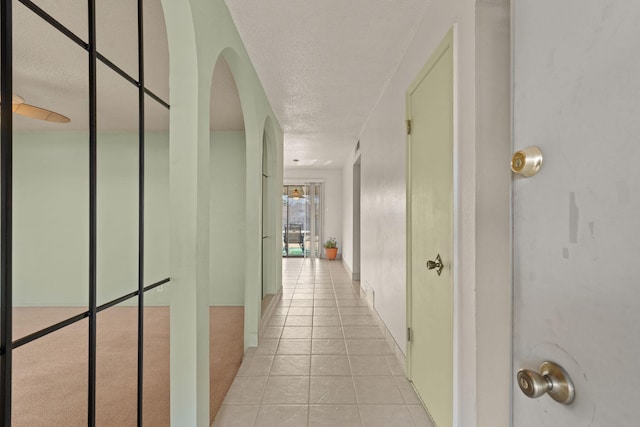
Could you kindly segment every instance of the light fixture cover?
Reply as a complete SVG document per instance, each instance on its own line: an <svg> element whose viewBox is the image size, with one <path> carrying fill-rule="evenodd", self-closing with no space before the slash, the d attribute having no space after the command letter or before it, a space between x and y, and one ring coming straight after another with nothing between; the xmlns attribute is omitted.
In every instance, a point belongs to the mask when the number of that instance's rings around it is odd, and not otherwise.
<svg viewBox="0 0 640 427"><path fill-rule="evenodd" d="M300 186L296 186L290 185L292 186L287 186L287 196L290 198L297 198L304 197L304 187Z"/></svg>

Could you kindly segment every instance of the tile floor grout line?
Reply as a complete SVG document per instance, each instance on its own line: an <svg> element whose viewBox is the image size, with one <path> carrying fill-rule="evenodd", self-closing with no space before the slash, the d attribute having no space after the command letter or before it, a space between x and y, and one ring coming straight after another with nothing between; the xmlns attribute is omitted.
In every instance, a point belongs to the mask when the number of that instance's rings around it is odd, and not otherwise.
<svg viewBox="0 0 640 427"><path fill-rule="evenodd" d="M360 409L359 400L356 386L355 381L355 376L353 375L353 371L351 361L351 355L347 347L347 342L346 335L344 329L344 324L343 324L341 311L338 308L338 314L340 317L340 321L345 342L345 350L347 354L349 364L349 368L351 373L351 380L353 387L356 404L358 418L360 426L364 425L363 424ZM335 290L335 285L334 288ZM355 296L355 291L354 294Z"/></svg>
<svg viewBox="0 0 640 427"><path fill-rule="evenodd" d="M353 281L348 285L345 278L338 278L337 270L332 267L324 269L319 265L307 263L301 265L296 283L283 284L283 291L292 296L281 305L287 307L287 312L283 317L283 321L272 359L264 389L256 414L254 425L262 425L269 420L277 423L276 418L282 419L285 414L277 411L291 411L292 409L285 410L284 407L294 405L307 410L306 419L307 427L315 420L323 419L333 413L330 407L344 407L346 411L344 416L350 420L353 424L362 426L364 422L363 414L360 410L361 406L380 407L390 405L394 407L402 407L402 418L412 425L418 425L419 413L415 413L409 408L408 397L402 393L395 367L390 366L392 361L388 356L388 347L381 354L378 346L373 346L374 352L370 353L365 345L362 349L354 348L357 354L351 354L347 347L347 337L345 331L344 316L371 316L371 311L368 306L368 314L362 313L361 296L357 295ZM285 404L273 404L269 411L263 411L263 418L258 422L258 414L264 408L267 386L272 378L271 372L275 363L276 357L297 356L308 357L308 367L306 371L308 380L306 405L289 403ZM366 356L378 356L383 365L388 373L382 374L373 370L363 371L364 378L374 376L383 376L391 379L400 394L402 403L386 403L382 400L367 404L359 402L353 367L354 357L363 357L367 365ZM308 316L304 310L298 310L299 314L295 311L291 314L292 303L297 290L301 291L299 297L305 298L304 294L311 293L311 310L307 311L311 313L310 334L308 351L302 347L297 349L293 346L291 355L278 353L285 335L286 328L300 328L307 322L296 318L295 316ZM312 404L311 398L312 378L343 378L352 377L350 382L354 392L353 403L345 403L345 399L338 398L336 394L333 398L333 403L322 403ZM356 323L350 326L350 340L360 338L370 340L379 340L378 336L358 336L358 328L371 326L362 319L357 320L353 318L349 323ZM326 330L324 336L313 337L319 328L331 328L334 323L325 319L332 318L337 319L337 330ZM336 360L344 360L347 364L346 368L333 369L331 365L332 358ZM319 376L314 376L312 371L314 354L319 361L318 370ZM340 350L323 347L325 343L331 347L341 341L344 349ZM292 336L308 336L303 332L291 332ZM301 338L288 338L302 342L306 340ZM345 283L335 284L336 280L345 281ZM287 322L302 323L291 325L287 326ZM332 314L327 314L332 306L334 309ZM271 392L278 393L277 388L272 388ZM328 274L330 279L319 278ZM398 412L400 408L392 410L392 413ZM314 339L318 345L314 350ZM324 299L329 293L332 298ZM321 301L326 301L317 306L315 304ZM341 337L336 339L338 330ZM314 319L320 319L319 325ZM316 283L320 281L330 283ZM329 361L328 366L323 363ZM324 311L323 315L317 312ZM367 417L372 417L367 412ZM348 288L350 292L344 292ZM280 424L268 424L274 426ZM333 301L330 306L329 300ZM342 292L337 292L339 288ZM295 306L301 308L305 306ZM303 418L298 418L301 422ZM400 415L391 415L395 417ZM346 410L347 407L352 409Z"/></svg>
<svg viewBox="0 0 640 427"><path fill-rule="evenodd" d="M315 284L314 282L313 291L313 304L311 312L312 312L311 327L311 344L309 358L309 367L308 374L309 382L308 380L307 401L307 426L311 425L310 424L311 418L311 409L310 405L311 397L311 373L312 365L313 357L312 359L313 343L313 329L314 327L313 322L315 315Z"/></svg>

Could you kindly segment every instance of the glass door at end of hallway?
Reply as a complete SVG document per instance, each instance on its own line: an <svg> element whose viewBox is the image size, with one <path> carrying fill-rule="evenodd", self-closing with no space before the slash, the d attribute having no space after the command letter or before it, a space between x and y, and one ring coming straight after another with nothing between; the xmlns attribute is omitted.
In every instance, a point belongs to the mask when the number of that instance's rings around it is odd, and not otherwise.
<svg viewBox="0 0 640 427"><path fill-rule="evenodd" d="M282 202L282 257L290 257L319 258L321 253L320 241L322 218L322 183L308 182L303 184L283 185Z"/></svg>

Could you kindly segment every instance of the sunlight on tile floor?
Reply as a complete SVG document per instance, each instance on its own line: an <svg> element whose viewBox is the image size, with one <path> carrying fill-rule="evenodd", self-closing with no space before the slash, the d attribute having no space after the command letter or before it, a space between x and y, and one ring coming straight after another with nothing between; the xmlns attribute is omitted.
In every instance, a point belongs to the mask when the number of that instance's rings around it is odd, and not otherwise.
<svg viewBox="0 0 640 427"><path fill-rule="evenodd" d="M353 282L340 262L330 262L325 260L283 259L283 297L275 311L258 347L249 350L234 382L214 423L214 427L291 427L295 426L366 427L411 426L432 427L430 420L374 320L365 300L360 298L358 282Z"/></svg>

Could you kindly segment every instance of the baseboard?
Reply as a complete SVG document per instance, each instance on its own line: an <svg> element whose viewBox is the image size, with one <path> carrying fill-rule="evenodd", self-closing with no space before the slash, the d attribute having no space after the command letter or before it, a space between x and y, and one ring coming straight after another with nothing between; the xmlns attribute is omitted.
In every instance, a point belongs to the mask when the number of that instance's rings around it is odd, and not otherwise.
<svg viewBox="0 0 640 427"><path fill-rule="evenodd" d="M352 276L353 274L350 267L347 265L344 259L345 258L341 258L340 260L342 264L346 271L347 271L348 275Z"/></svg>
<svg viewBox="0 0 640 427"><path fill-rule="evenodd" d="M270 321L275 309L281 300L282 296L282 287L280 287L279 291L274 295L267 307L262 315L259 325L259 332L258 337L261 337Z"/></svg>
<svg viewBox="0 0 640 427"><path fill-rule="evenodd" d="M361 298L364 298L375 320L377 325L385 339L393 351L395 357L406 377L406 356L399 346L383 320L380 316L375 308L373 293L371 292L367 293L362 286L360 288Z"/></svg>
<svg viewBox="0 0 640 427"><path fill-rule="evenodd" d="M342 264L345 269L350 276L352 281L360 281L360 273L354 273L346 263L344 259L345 258L341 258Z"/></svg>

